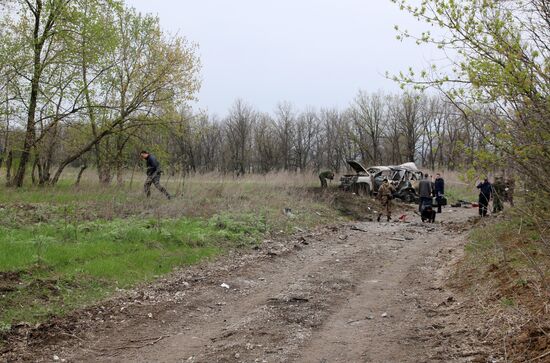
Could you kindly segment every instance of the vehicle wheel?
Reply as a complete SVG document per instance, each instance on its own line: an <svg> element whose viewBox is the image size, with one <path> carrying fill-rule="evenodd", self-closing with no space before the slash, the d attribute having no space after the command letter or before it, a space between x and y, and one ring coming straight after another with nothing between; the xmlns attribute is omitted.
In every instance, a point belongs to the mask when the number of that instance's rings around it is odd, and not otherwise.
<svg viewBox="0 0 550 363"><path fill-rule="evenodd" d="M370 187L368 183L367 185L366 183L361 185L362 192L362 196L366 196L367 197L371 195Z"/></svg>
<svg viewBox="0 0 550 363"><path fill-rule="evenodd" d="M406 194L404 200L406 201L404 202L410 203L414 203L415 201L415 196L411 193L410 192Z"/></svg>

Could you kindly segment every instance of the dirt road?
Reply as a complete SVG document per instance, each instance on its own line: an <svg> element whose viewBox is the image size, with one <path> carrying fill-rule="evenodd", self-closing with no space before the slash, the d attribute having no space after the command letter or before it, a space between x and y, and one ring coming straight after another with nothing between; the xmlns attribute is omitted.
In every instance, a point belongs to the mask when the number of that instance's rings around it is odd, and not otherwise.
<svg viewBox="0 0 550 363"><path fill-rule="evenodd" d="M257 250L233 255L218 261L180 271L150 287L127 293L73 319L60 320L34 333L20 350L4 355L8 359L79 362L96 361L109 362L399 362L472 361L478 353L473 348L477 339L460 316L460 296L445 290L445 279L454 260L460 256L465 240L466 219L473 214L472 210L447 211L439 216L436 225L417 223L418 217L409 215L410 223L352 223L303 233L288 241L265 241Z"/></svg>

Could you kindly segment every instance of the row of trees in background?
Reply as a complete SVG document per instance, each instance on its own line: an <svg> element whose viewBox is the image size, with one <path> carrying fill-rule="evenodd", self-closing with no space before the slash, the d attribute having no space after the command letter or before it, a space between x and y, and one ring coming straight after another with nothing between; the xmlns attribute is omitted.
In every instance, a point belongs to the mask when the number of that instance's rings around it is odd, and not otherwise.
<svg viewBox="0 0 550 363"><path fill-rule="evenodd" d="M236 101L225 118L220 120L204 115L194 116L184 113L180 116L178 131L166 139L172 165L186 172L201 172L214 171L242 173L265 173L275 171L318 171L325 168L338 172L346 169L348 159L362 160L366 165L399 164L414 160L423 166L433 168L439 167L453 169L470 162L472 154L463 151L480 147L478 133L464 122L462 115L450 104L437 97L430 97L417 94L386 95L380 92L371 94L361 91L345 110L327 108L318 110L310 109L298 110L289 103L280 103L272 114L260 112L241 100Z"/></svg>
<svg viewBox="0 0 550 363"><path fill-rule="evenodd" d="M346 169L348 159L362 160L366 165L399 164L413 160L425 167L454 169L472 162L473 150L483 146L476 130L464 121L463 115L451 104L438 97L406 93L395 95L360 91L347 109L298 110L289 103L280 103L273 113L265 113L238 99L223 119L203 113L195 114L186 107L176 113L171 106L151 123L144 118L114 129L91 147L89 139L95 140L93 116L81 121L77 128L72 124L58 124L54 132L42 139L33 154L35 168L31 173L36 183L54 183L59 179L57 174L50 180L43 177L53 167L62 170L68 160L76 165L98 167L100 183L109 183L115 178L122 183L124 171L135 170L138 164L138 154L141 149L147 149L161 157L166 172L177 173L216 172L242 174L281 171L301 172L328 169L339 172ZM21 145L24 139L22 129L13 129L3 134L9 138L8 145ZM89 130L83 136L82 130Z"/></svg>
<svg viewBox="0 0 550 363"><path fill-rule="evenodd" d="M511 166L547 190L549 149L548 25L550 12L546 0L532 0L525 8L512 2L430 2L418 8L403 0L392 0L421 20L450 30L441 40L424 33L415 40L451 49L458 57L449 60L454 76L439 74L435 66L421 73L419 80L414 73L396 77L396 81L422 88L429 86L440 90L439 96L410 92L395 94L359 92L346 109L296 109L289 103L280 103L272 113L265 113L238 99L223 119L203 113L195 114L186 106L199 89L197 48L181 37L170 37L162 32L157 18L137 13L118 0L12 0L3 2L0 32L0 161L9 185L22 186L28 173L36 184L55 184L68 165L97 168L100 183L122 182L125 171L137 168L139 150L147 148L161 157L166 171L177 173L204 172L242 173L331 169L338 172L346 168L346 159L358 159L367 164L396 164L413 161L424 167L453 169L474 165L477 169L492 170ZM401 37L413 37L404 30Z"/></svg>

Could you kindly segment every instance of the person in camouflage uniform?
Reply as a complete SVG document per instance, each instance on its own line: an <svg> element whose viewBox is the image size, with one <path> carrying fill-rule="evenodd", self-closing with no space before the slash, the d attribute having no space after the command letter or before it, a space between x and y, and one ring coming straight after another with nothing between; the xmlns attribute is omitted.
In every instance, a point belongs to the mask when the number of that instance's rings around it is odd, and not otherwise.
<svg viewBox="0 0 550 363"><path fill-rule="evenodd" d="M387 178L385 178L382 184L379 188L377 198L380 202L381 206L381 210L378 215L377 221L380 222L381 216L385 213L387 217L388 222L391 220L392 202L393 193L396 191L395 187L391 184L389 182Z"/></svg>
<svg viewBox="0 0 550 363"><path fill-rule="evenodd" d="M506 189L506 199L510 204L513 208L514 204L514 195L515 185L515 181L514 177L510 177L505 181Z"/></svg>
<svg viewBox="0 0 550 363"><path fill-rule="evenodd" d="M503 178L499 176L495 178L495 181L492 186L493 186L493 213L497 213L503 211L503 202L506 196L506 185Z"/></svg>
<svg viewBox="0 0 550 363"><path fill-rule="evenodd" d="M319 178L321 183L321 188L324 189L328 188L327 179L332 180L334 179L334 173L331 171L324 171L319 174Z"/></svg>

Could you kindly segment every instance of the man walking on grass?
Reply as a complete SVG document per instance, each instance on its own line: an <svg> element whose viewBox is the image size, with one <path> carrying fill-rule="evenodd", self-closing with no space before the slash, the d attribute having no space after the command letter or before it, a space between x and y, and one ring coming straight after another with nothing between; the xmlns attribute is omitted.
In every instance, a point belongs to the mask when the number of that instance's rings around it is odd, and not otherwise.
<svg viewBox="0 0 550 363"><path fill-rule="evenodd" d="M160 179L162 172L158 161L155 156L146 151L141 151L140 155L141 159L146 161L147 168L146 175L147 173L147 178L144 185L144 192L149 199L151 192L151 184L154 184L157 189L166 196L166 198L170 200L171 196L164 187L160 185Z"/></svg>

